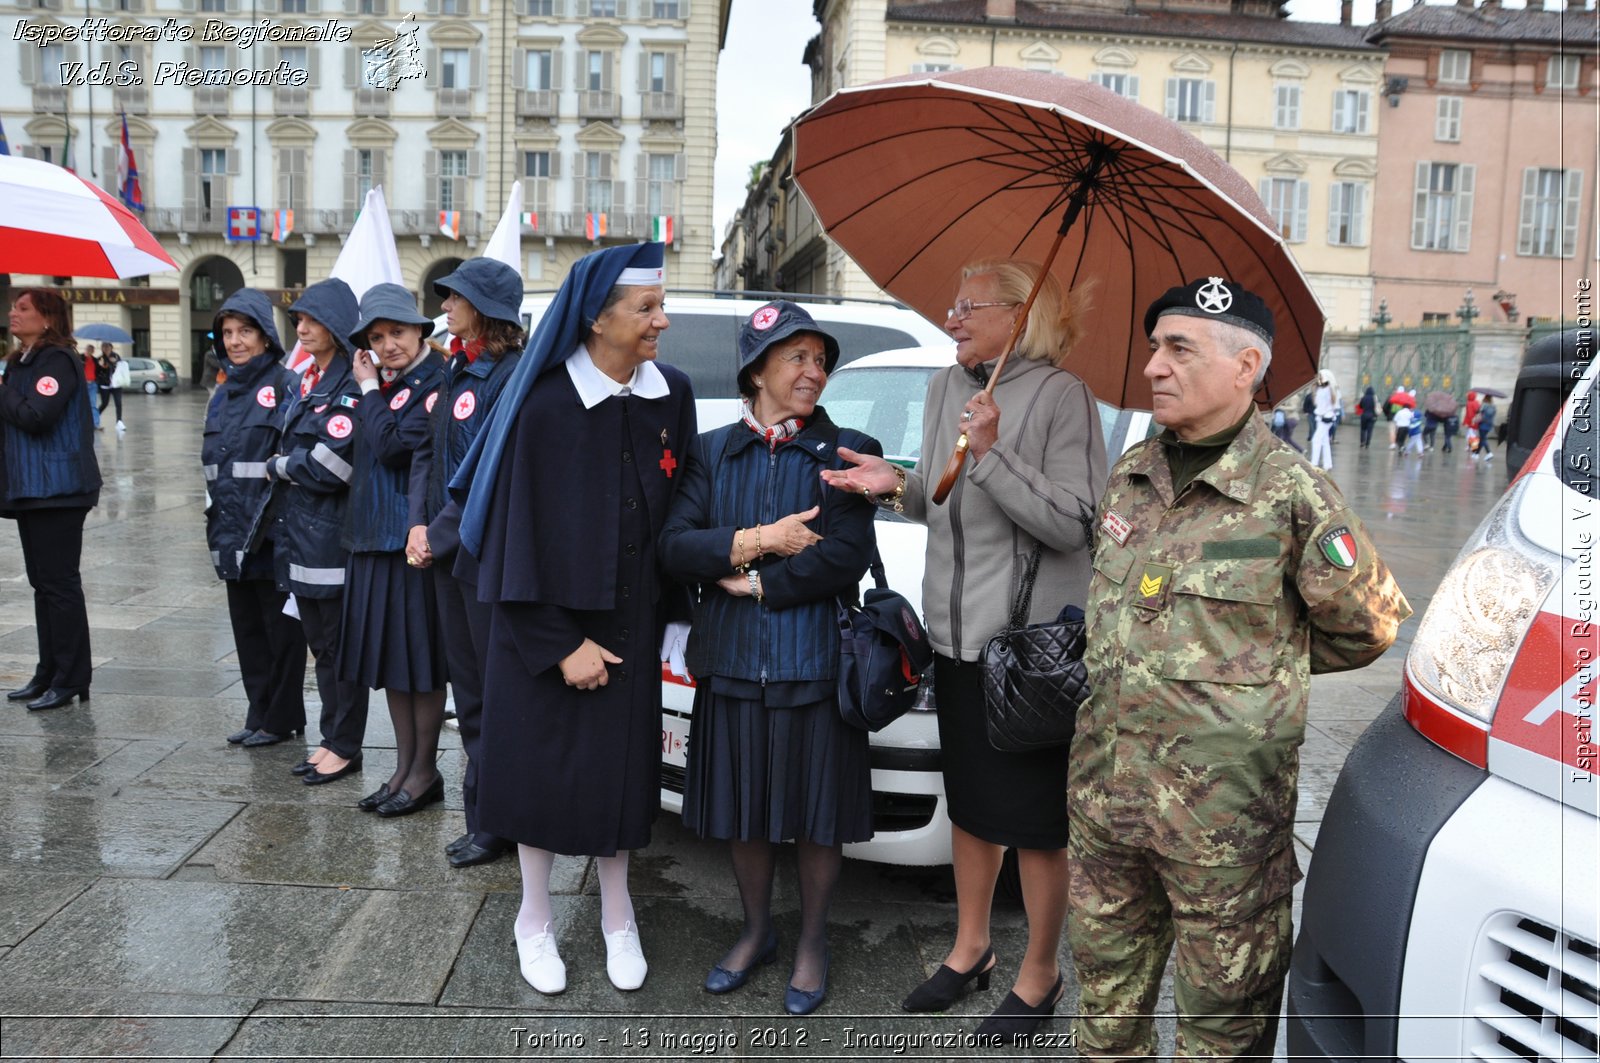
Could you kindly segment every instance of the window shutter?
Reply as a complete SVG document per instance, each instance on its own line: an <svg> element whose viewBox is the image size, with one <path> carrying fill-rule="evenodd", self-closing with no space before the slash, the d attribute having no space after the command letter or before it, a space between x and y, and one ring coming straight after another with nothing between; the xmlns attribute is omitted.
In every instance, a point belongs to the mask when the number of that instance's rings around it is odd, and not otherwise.
<svg viewBox="0 0 1600 1063"><path fill-rule="evenodd" d="M191 217L198 211L198 164L196 148L186 147L182 149L182 167L184 176L183 195L183 212L186 217Z"/></svg>
<svg viewBox="0 0 1600 1063"><path fill-rule="evenodd" d="M1458 207L1454 241L1450 249L1460 252L1469 251L1476 164L1461 164L1458 168L1458 190L1457 197Z"/></svg>
<svg viewBox="0 0 1600 1063"><path fill-rule="evenodd" d="M682 182L686 180L686 154L680 153L675 156L675 181Z"/></svg>
<svg viewBox="0 0 1600 1063"><path fill-rule="evenodd" d="M528 74L534 52L527 49L516 51L513 57L512 67L513 87L519 91L527 88L531 85Z"/></svg>
<svg viewBox="0 0 1600 1063"><path fill-rule="evenodd" d="M347 48L344 52L344 76L345 88L357 90L363 87L362 78L362 57L359 48Z"/></svg>
<svg viewBox="0 0 1600 1063"><path fill-rule="evenodd" d="M1309 181L1300 180L1296 182L1296 202L1291 239L1295 242L1302 242L1306 240L1308 235L1309 189Z"/></svg>
<svg viewBox="0 0 1600 1063"><path fill-rule="evenodd" d="M651 91L653 87L649 78L650 52L641 50L638 57L638 72L637 83L639 92L644 93Z"/></svg>
<svg viewBox="0 0 1600 1063"><path fill-rule="evenodd" d="M1270 197L1272 182L1270 178L1261 178L1258 184L1258 193L1269 214L1272 213L1273 208Z"/></svg>
<svg viewBox="0 0 1600 1063"><path fill-rule="evenodd" d="M117 167L117 155L119 148L115 145L108 145L101 149L100 171L102 178L102 187L114 198L118 197Z"/></svg>
<svg viewBox="0 0 1600 1063"><path fill-rule="evenodd" d="M605 51L603 55L601 90L607 92L613 91L614 77L614 65L617 57L615 52Z"/></svg>
<svg viewBox="0 0 1600 1063"><path fill-rule="evenodd" d="M561 165L562 153L556 149L549 152L549 174L552 179L560 177L561 172Z"/></svg>
<svg viewBox="0 0 1600 1063"><path fill-rule="evenodd" d="M1346 128L1346 111L1344 98L1345 94L1343 90L1334 90L1333 97L1332 132L1341 133L1350 131Z"/></svg>
<svg viewBox="0 0 1600 1063"><path fill-rule="evenodd" d="M1364 221L1367 185L1358 183L1349 183L1349 243L1354 246L1367 246Z"/></svg>
<svg viewBox="0 0 1600 1063"><path fill-rule="evenodd" d="M307 90L317 88L320 83L320 49L313 45L307 50L307 66L308 78L306 84Z"/></svg>
<svg viewBox="0 0 1600 1063"><path fill-rule="evenodd" d="M1330 194L1327 221L1326 242L1331 245L1339 245L1345 242L1340 239L1340 229L1343 218L1343 208L1346 201L1346 190L1348 185L1336 182L1330 186Z"/></svg>
<svg viewBox="0 0 1600 1063"><path fill-rule="evenodd" d="M343 152L344 201L346 209L352 211L359 210L362 205L359 199L359 188L357 168L357 150L352 148Z"/></svg>
<svg viewBox="0 0 1600 1063"><path fill-rule="evenodd" d="M1131 75L1126 78L1126 96L1130 99L1137 100L1139 95L1139 77L1135 75Z"/></svg>
<svg viewBox="0 0 1600 1063"><path fill-rule="evenodd" d="M1535 226L1539 170L1535 167L1523 169L1521 208L1519 218L1518 246L1517 251L1518 255L1532 255L1535 248Z"/></svg>
<svg viewBox="0 0 1600 1063"><path fill-rule="evenodd" d="M257 0L261 5L261 10L263 14L272 14L277 12L277 0Z"/></svg>
<svg viewBox="0 0 1600 1063"><path fill-rule="evenodd" d="M665 55L664 67L665 71L664 90L669 93L677 93L676 78L677 55L669 52Z"/></svg>
<svg viewBox="0 0 1600 1063"><path fill-rule="evenodd" d="M551 57L550 89L559 94L561 90L562 81L563 51L559 47L552 50Z"/></svg>
<svg viewBox="0 0 1600 1063"><path fill-rule="evenodd" d="M20 55L18 67L23 85L32 85L37 83L35 56L38 49L29 42L19 43Z"/></svg>
<svg viewBox="0 0 1600 1063"><path fill-rule="evenodd" d="M425 86L431 90L437 90L440 86L439 59L439 49L430 46L426 51L426 61Z"/></svg>
<svg viewBox="0 0 1600 1063"><path fill-rule="evenodd" d="M1411 242L1411 249L1424 249L1426 238L1427 210L1429 191L1429 178L1431 163L1419 161L1416 165L1415 174L1413 219L1413 230Z"/></svg>
<svg viewBox="0 0 1600 1063"><path fill-rule="evenodd" d="M1169 119L1174 120L1178 119L1179 91L1179 80L1175 78L1167 78L1165 85L1165 116Z"/></svg>
<svg viewBox="0 0 1600 1063"><path fill-rule="evenodd" d="M1572 257L1575 253L1577 242L1576 238L1580 207L1581 171L1567 170L1565 177L1565 194L1563 203L1561 244L1560 253L1563 258Z"/></svg>
<svg viewBox="0 0 1600 1063"><path fill-rule="evenodd" d="M642 150L635 158L636 162L635 171L635 213L641 216L649 215L648 178L648 155Z"/></svg>
<svg viewBox="0 0 1600 1063"><path fill-rule="evenodd" d="M427 0L425 9L427 14L432 15L439 15L441 6L440 0Z"/></svg>
<svg viewBox="0 0 1600 1063"><path fill-rule="evenodd" d="M374 149L373 156L373 186L377 187L386 184L387 176L387 152L382 149Z"/></svg>
<svg viewBox="0 0 1600 1063"><path fill-rule="evenodd" d="M198 52L196 47L192 45L186 45L183 50L183 55L184 61L190 68L194 68L198 66Z"/></svg>
<svg viewBox="0 0 1600 1063"><path fill-rule="evenodd" d="M484 87L485 78L486 56L483 50L473 48L469 53L469 62L471 66L470 77L471 88L476 91L481 91Z"/></svg>
<svg viewBox="0 0 1600 1063"><path fill-rule="evenodd" d="M1216 85L1214 81L1208 80L1203 83L1202 121L1209 123L1215 120Z"/></svg>
<svg viewBox="0 0 1600 1063"><path fill-rule="evenodd" d="M307 9L307 15L321 15L321 0L308 0Z"/></svg>
<svg viewBox="0 0 1600 1063"><path fill-rule="evenodd" d="M436 219L439 208L440 158L439 151L430 149L425 154L424 178L425 182L425 214L424 223L430 230Z"/></svg>
<svg viewBox="0 0 1600 1063"><path fill-rule="evenodd" d="M1365 134L1369 131L1371 94L1363 91L1357 93L1357 126L1355 132Z"/></svg>
<svg viewBox="0 0 1600 1063"><path fill-rule="evenodd" d="M468 151L467 156L467 177L475 179L483 176L483 151Z"/></svg>

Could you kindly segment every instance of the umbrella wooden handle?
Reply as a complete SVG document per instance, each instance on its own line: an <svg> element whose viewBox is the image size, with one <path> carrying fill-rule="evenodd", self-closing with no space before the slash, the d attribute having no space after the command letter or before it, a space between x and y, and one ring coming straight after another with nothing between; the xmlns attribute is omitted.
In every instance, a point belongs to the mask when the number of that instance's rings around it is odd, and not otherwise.
<svg viewBox="0 0 1600 1063"><path fill-rule="evenodd" d="M958 479L969 450L968 435L964 432L959 436L954 450L931 497L934 504L942 504L948 497Z"/></svg>

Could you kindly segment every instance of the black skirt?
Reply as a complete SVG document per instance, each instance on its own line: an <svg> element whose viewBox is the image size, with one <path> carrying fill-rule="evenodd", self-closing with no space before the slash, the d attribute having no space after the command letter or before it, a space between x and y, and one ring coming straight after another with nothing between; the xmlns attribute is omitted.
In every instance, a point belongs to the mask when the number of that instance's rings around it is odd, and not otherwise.
<svg viewBox="0 0 1600 1063"><path fill-rule="evenodd" d="M703 684L697 688L687 760L686 789L682 817L685 825L704 838L778 842L796 839L827 845L867 841L872 837L872 796L867 732L845 725L833 698L788 708L769 708L761 702L713 693Z"/></svg>
<svg viewBox="0 0 1600 1063"><path fill-rule="evenodd" d="M935 686L943 777L951 823L981 840L1008 847L1045 850L1065 848L1068 841L1067 792L1068 746L1024 753L1001 752L989 745L979 665L936 655Z"/></svg>
<svg viewBox="0 0 1600 1063"><path fill-rule="evenodd" d="M371 688L410 692L444 691L447 678L443 639L437 625L437 608L432 572L408 566L401 551L351 554L347 563L343 611L336 659L338 679Z"/></svg>

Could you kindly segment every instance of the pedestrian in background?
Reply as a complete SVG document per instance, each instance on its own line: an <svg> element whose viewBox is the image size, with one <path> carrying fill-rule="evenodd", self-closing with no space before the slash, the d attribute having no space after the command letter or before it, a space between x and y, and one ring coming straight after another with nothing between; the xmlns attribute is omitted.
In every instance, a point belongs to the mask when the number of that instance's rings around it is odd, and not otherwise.
<svg viewBox="0 0 1600 1063"><path fill-rule="evenodd" d="M1145 314L1153 351L1146 370L1162 435L1134 446L1113 468L1102 500L1087 618L1091 697L1080 710L1070 760L1070 942L1082 992L1077 1051L1087 1058L1155 1057L1154 1014L1164 970L1176 942L1176 1057L1271 1058L1290 952L1292 888L1299 876L1293 845L1299 747L1304 741L1310 674L1361 667L1385 651L1410 610L1360 522L1329 478L1270 436L1253 403L1270 363L1275 321L1263 300L1232 282L1203 278L1164 293Z"/></svg>
<svg viewBox="0 0 1600 1063"><path fill-rule="evenodd" d="M129 383L131 373L111 342L103 342L96 375L100 394L97 413L103 413L109 403L114 402L116 419L115 426L118 433L124 432L122 391Z"/></svg>
<svg viewBox="0 0 1600 1063"><path fill-rule="evenodd" d="M227 736L226 742L252 749L274 745L304 733L306 719L303 693L307 645L301 622L284 611L289 596L275 582L275 533L265 515L273 491L265 466L277 447L279 415L294 396L299 379L280 362L284 355L268 298L256 289L242 288L228 297L212 322L212 348L226 375L207 403L200 456L207 489L206 536L213 566L226 588L230 622L247 706L243 728Z"/></svg>
<svg viewBox="0 0 1600 1063"><path fill-rule="evenodd" d="M1406 445L1409 438L1410 429L1416 415L1414 410L1409 406L1401 404L1396 407L1392 421L1393 437L1389 449L1396 450Z"/></svg>
<svg viewBox="0 0 1600 1063"><path fill-rule="evenodd" d="M1373 434L1378 413L1377 404L1374 388L1369 385L1365 389L1357 404L1357 408L1360 418L1360 446L1363 450L1369 447Z"/></svg>
<svg viewBox="0 0 1600 1063"><path fill-rule="evenodd" d="M349 554L337 662L339 681L384 691L396 739L396 767L388 780L356 804L385 818L407 815L444 799L444 784L436 762L446 696L447 671L432 572L407 562L404 555L413 488L420 494L426 485L412 483L412 456L429 436L429 415L444 375L443 358L426 344L434 323L417 311L413 296L399 284L379 283L368 290L360 301L360 318L350 333L353 378L360 388L350 490L342 542Z"/></svg>
<svg viewBox="0 0 1600 1063"><path fill-rule="evenodd" d="M432 411L430 431L413 458L413 480L422 483L420 494L414 489L406 556L420 566L432 568L453 703L463 750L462 795L466 831L444 847L448 864L457 869L496 861L512 849L512 842L483 830L479 818L479 779L482 754L483 673L492 608L478 597L478 564L472 553L459 549L460 508L446 489L506 385L527 341L520 315L522 280L514 269L494 259L474 257L434 284L435 293L441 295L451 341L444 382Z"/></svg>
<svg viewBox="0 0 1600 1063"><path fill-rule="evenodd" d="M944 327L957 342L957 364L934 374L927 385L921 454L926 463L942 462L965 432L970 456L944 506L930 503L942 465L928 464L909 473L881 459L863 456L849 473L823 473L832 486L902 504L907 518L928 524L923 596L929 638L934 647L941 763L952 834L952 854L958 906L955 940L939 968L901 1002L903 1010L945 1011L973 984L986 989L997 962L990 936L994 887L1007 849L1016 848L1029 935L1014 985L977 1032L999 1036L1029 1033L1051 1017L1065 989L1058 961L1066 900L1066 750L1055 748L1017 753L998 751L989 743L979 661L987 642L1006 627L1023 574L1035 557L1038 565L1028 624L1054 620L1064 605L1082 603L1089 579L1091 515L1104 484L1105 456L1098 406L1083 380L1058 366L1076 349L1078 306L1048 274L991 395L984 389L1039 272L1030 262L992 261L968 264Z"/></svg>
<svg viewBox="0 0 1600 1063"><path fill-rule="evenodd" d="M1341 407L1341 398L1330 370L1320 370L1313 394L1315 424L1309 461L1326 471L1331 471L1333 464L1331 445L1331 433Z"/></svg>
<svg viewBox="0 0 1600 1063"><path fill-rule="evenodd" d="M95 346L91 343L85 345L82 360L86 389L91 411L94 429L98 431L102 428L98 403L99 395L96 373L97 367Z"/></svg>
<svg viewBox="0 0 1600 1063"><path fill-rule="evenodd" d="M1485 395L1477 413L1475 428L1477 432L1477 446L1473 454L1475 458L1481 456L1484 461L1492 461L1493 456L1490 438L1495 426L1497 411L1493 396Z"/></svg>
<svg viewBox="0 0 1600 1063"><path fill-rule="evenodd" d="M843 722L836 690L839 656L838 599L852 600L875 552L874 507L859 495L826 490L818 472L844 467L839 448L878 457L882 448L872 437L835 425L818 403L839 355L839 344L794 302L778 301L758 308L739 329L741 420L697 439L660 542L663 569L673 578L701 589L686 656L696 687L683 810L683 823L702 837L728 840L745 919L742 934L705 978L705 990L722 994L741 987L756 967L773 961L778 947L771 910L777 844L795 841L802 922L784 1007L790 1014L808 1014L822 1004L828 981L827 921L846 843L868 841L873 835L871 777L867 732Z"/></svg>
<svg viewBox="0 0 1600 1063"><path fill-rule="evenodd" d="M340 678L337 660L348 554L342 539L356 439L359 386L351 374L349 335L358 318L359 306L347 283L331 277L309 286L290 307L301 349L311 359L283 416L277 453L267 461L266 474L275 482L272 518L277 586L293 594L314 664L321 702L320 745L291 770L309 786L328 783L363 769L361 753L367 718L368 688Z"/></svg>
<svg viewBox="0 0 1600 1063"><path fill-rule="evenodd" d="M83 373L73 341L70 308L57 291L32 287L16 294L9 313L9 331L19 346L7 356L5 379L0 388L0 516L16 520L27 579L33 591L38 657L30 682L6 696L37 712L88 699L92 673L89 625L80 572L84 524L89 510L97 505L102 479L93 450L92 422Z"/></svg>

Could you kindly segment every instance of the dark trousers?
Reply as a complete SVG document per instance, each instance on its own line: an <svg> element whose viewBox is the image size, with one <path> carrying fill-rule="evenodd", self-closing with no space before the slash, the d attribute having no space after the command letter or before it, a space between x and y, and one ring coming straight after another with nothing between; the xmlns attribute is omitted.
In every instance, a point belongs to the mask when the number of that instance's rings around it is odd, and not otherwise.
<svg viewBox="0 0 1600 1063"><path fill-rule="evenodd" d="M116 420L121 420L123 416L122 389L103 386L99 389L99 399L98 412L103 412L110 401L115 401Z"/></svg>
<svg viewBox="0 0 1600 1063"><path fill-rule="evenodd" d="M304 630L299 621L282 613L288 594L277 589L271 579L226 581L229 611L242 681L249 699L245 728L283 735L304 729L306 719L303 695L307 648Z"/></svg>
<svg viewBox="0 0 1600 1063"><path fill-rule="evenodd" d="M1360 445L1366 448L1370 443L1373 435L1376 419L1376 415L1362 415L1360 422Z"/></svg>
<svg viewBox="0 0 1600 1063"><path fill-rule="evenodd" d="M468 833L478 833L478 769L480 762L483 704L483 663L488 642L492 605L478 601L476 586L451 574L446 563L433 568L438 613L443 634L450 685L462 744L467 758L463 774L463 799Z"/></svg>
<svg viewBox="0 0 1600 1063"><path fill-rule="evenodd" d="M340 633L343 593L335 597L318 599L296 597L307 644L315 659L315 671L322 707L320 720L321 746L346 759L351 759L361 753L368 713L369 690L362 684L337 680L336 656Z"/></svg>
<svg viewBox="0 0 1600 1063"><path fill-rule="evenodd" d="M39 660L33 678L53 688L88 690L92 676L89 628L80 572L84 523L89 509L85 507L20 510L16 517L27 579L33 589Z"/></svg>

